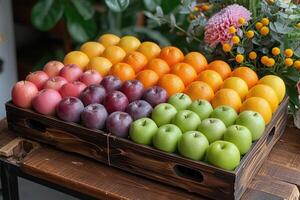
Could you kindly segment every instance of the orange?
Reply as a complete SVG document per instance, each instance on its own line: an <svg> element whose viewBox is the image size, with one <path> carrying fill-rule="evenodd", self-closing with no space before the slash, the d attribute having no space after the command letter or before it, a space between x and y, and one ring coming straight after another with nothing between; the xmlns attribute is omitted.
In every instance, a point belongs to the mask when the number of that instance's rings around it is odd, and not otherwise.
<svg viewBox="0 0 300 200"><path fill-rule="evenodd" d="M197 76L197 74L193 67L190 65L186 63L181 62L176 64L172 67L172 69L171 73L172 73L176 75L181 78L181 79L184 83L186 85L190 84Z"/></svg>
<svg viewBox="0 0 300 200"><path fill-rule="evenodd" d="M74 64L78 65L83 71L86 68L89 62L89 57L84 53L80 51L72 51L70 52L65 56L63 61L64 65L70 64Z"/></svg>
<svg viewBox="0 0 300 200"><path fill-rule="evenodd" d="M188 53L185 57L184 62L185 62L193 66L197 73L197 74L204 70L207 66L207 64L208 64L206 59L201 53L197 52L192 52Z"/></svg>
<svg viewBox="0 0 300 200"><path fill-rule="evenodd" d="M222 77L216 72L212 70L205 70L201 72L197 78L197 80L205 82L210 85L214 92L216 92L221 86L223 82Z"/></svg>
<svg viewBox="0 0 300 200"><path fill-rule="evenodd" d="M247 96L247 98L254 97L259 97L263 98L268 101L272 110L272 112L275 112L277 108L279 103L277 95L274 90L270 86L261 84L258 84L253 87L252 87Z"/></svg>
<svg viewBox="0 0 300 200"><path fill-rule="evenodd" d="M104 51L102 55L104 57L108 59L113 63L111 64L115 64L122 61L125 58L126 54L126 53L121 47L117 46L108 46Z"/></svg>
<svg viewBox="0 0 300 200"><path fill-rule="evenodd" d="M184 92L185 93L193 100L204 99L208 101L210 101L213 99L214 95L214 93L212 89L207 83L200 81L195 81L193 82L187 86Z"/></svg>
<svg viewBox="0 0 300 200"><path fill-rule="evenodd" d="M222 89L223 88L227 88L235 90L239 95L242 101L245 98L248 93L248 87L246 82L242 79L238 77L230 77L223 81Z"/></svg>
<svg viewBox="0 0 300 200"><path fill-rule="evenodd" d="M134 70L131 66L126 63L118 63L114 65L113 66L111 69L110 74L114 75L119 77L122 81L131 80L135 78L135 74Z"/></svg>
<svg viewBox="0 0 300 200"><path fill-rule="evenodd" d="M257 82L258 81L258 77L255 71L254 72L251 68L247 67L239 67L233 71L231 75L231 76L235 77L239 77L243 79L247 84L249 89L254 86Z"/></svg>
<svg viewBox="0 0 300 200"><path fill-rule="evenodd" d="M91 58L87 69L91 69L95 70L100 73L102 77L106 76L111 68L112 67L112 63L107 59L103 57L94 57L92 58Z"/></svg>
<svg viewBox="0 0 300 200"><path fill-rule="evenodd" d="M222 79L224 80L228 77L229 77L231 73L231 69L229 65L225 62L221 60L217 60L210 62L208 66L208 69L213 70L217 72L221 75Z"/></svg>
<svg viewBox="0 0 300 200"><path fill-rule="evenodd" d="M159 79L158 84L158 85L166 90L169 96L172 96L173 94L183 92L184 88L184 84L180 78L176 75L172 74L165 74Z"/></svg>
<svg viewBox="0 0 300 200"><path fill-rule="evenodd" d="M159 58L154 58L150 60L146 68L152 70L156 72L159 77L160 77L165 74L170 72L170 68L168 64L163 60Z"/></svg>
<svg viewBox="0 0 300 200"><path fill-rule="evenodd" d="M284 82L280 77L273 75L269 75L262 77L258 82L258 84L264 84L269 86L272 87L275 92L276 92L279 102L280 103L283 99L285 95L286 91L285 83Z"/></svg>
<svg viewBox="0 0 300 200"><path fill-rule="evenodd" d="M123 62L127 63L133 67L136 73L138 73L140 71L146 66L147 62L147 58L141 53L136 51L131 51L133 52L128 53Z"/></svg>
<svg viewBox="0 0 300 200"><path fill-rule="evenodd" d="M251 97L247 99L246 99L243 103L240 109L240 112L247 110L250 110L255 111L261 114L264 119L266 125L267 124L270 122L270 121L272 117L272 110L268 102L264 99L260 97Z"/></svg>
<svg viewBox="0 0 300 200"><path fill-rule="evenodd" d="M121 38L118 44L119 48L120 47L127 53L134 51L139 47L141 43L138 38L137 38L133 36L125 36Z"/></svg>
<svg viewBox="0 0 300 200"><path fill-rule="evenodd" d="M97 42L88 42L84 43L80 48L80 52L81 51L84 53L90 58L98 56L100 56L103 52L105 48L103 45Z"/></svg>
<svg viewBox="0 0 300 200"><path fill-rule="evenodd" d="M120 39L119 37L113 34L104 34L98 39L98 43L99 41L106 49L109 46L117 45L119 43Z"/></svg>
<svg viewBox="0 0 300 200"><path fill-rule="evenodd" d="M225 89L220 89L215 95L212 101L212 106L215 108L219 106L224 105L230 106L236 110L238 112L242 104L241 101L239 94L234 90L233 89L223 88Z"/></svg>
<svg viewBox="0 0 300 200"><path fill-rule="evenodd" d="M159 76L152 70L146 69L148 70L144 70L138 73L135 79L139 80L144 86L144 88L148 88L153 86L156 85L159 79Z"/></svg>
<svg viewBox="0 0 300 200"><path fill-rule="evenodd" d="M137 50L138 51L145 55L148 60L150 60L154 58L158 57L161 51L161 49L156 43L147 41L142 43L141 44Z"/></svg>
<svg viewBox="0 0 300 200"><path fill-rule="evenodd" d="M175 64L184 60L184 55L181 50L176 47L172 46L167 46L162 49L160 53L160 58L166 61L171 68L174 64Z"/></svg>

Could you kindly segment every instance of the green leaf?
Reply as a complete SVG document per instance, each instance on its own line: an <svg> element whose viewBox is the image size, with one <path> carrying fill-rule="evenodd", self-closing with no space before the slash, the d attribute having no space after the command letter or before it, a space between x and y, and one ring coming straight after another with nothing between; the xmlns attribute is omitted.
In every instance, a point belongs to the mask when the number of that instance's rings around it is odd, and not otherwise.
<svg viewBox="0 0 300 200"><path fill-rule="evenodd" d="M275 32L278 33L282 34L286 34L292 32L294 29L282 23L278 22L271 22L270 25L270 29Z"/></svg>
<svg viewBox="0 0 300 200"><path fill-rule="evenodd" d="M63 15L64 11L64 7L61 1L59 0L39 0L34 6L31 13L31 20L33 25L40 30L45 31L49 30L54 27L59 20L60 20Z"/></svg>
<svg viewBox="0 0 300 200"><path fill-rule="evenodd" d="M94 8L90 1L84 0L71 0L73 4L77 10L80 15L86 20L91 19L93 16L95 12Z"/></svg>
<svg viewBox="0 0 300 200"><path fill-rule="evenodd" d="M152 0L143 0L144 5L147 10L150 11L155 11L156 6L160 5L160 2L159 2Z"/></svg>
<svg viewBox="0 0 300 200"><path fill-rule="evenodd" d="M108 9L110 9L115 12L121 12L123 11L129 6L130 0L105 0L106 5L110 8Z"/></svg>
<svg viewBox="0 0 300 200"><path fill-rule="evenodd" d="M168 14L174 10L175 8L179 6L181 1L179 0L162 0L161 4L162 10L163 8L164 13Z"/></svg>
<svg viewBox="0 0 300 200"><path fill-rule="evenodd" d="M80 42L81 43L94 38L96 35L97 31L97 27L95 22L93 19L85 20L84 19L78 12L73 5L66 2L65 9L65 13L67 21L67 28L71 36L76 42Z"/></svg>

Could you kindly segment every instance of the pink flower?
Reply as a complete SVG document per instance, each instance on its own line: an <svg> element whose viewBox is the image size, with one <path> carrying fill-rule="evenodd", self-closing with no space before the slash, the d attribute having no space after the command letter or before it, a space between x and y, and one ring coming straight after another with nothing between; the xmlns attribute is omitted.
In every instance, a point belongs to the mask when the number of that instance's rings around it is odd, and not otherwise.
<svg viewBox="0 0 300 200"><path fill-rule="evenodd" d="M299 94L300 96L300 79L297 84L298 95Z"/></svg>
<svg viewBox="0 0 300 200"><path fill-rule="evenodd" d="M249 11L244 7L237 4L233 4L233 5L228 6L219 12L214 15L209 19L205 28L205 36L204 38L206 43L210 44L210 46L214 47L218 44L220 43L222 44L227 42L230 43L230 39L232 38L232 34L229 33L228 30L230 26L234 26L239 31L239 27L242 25L237 21L241 18L244 18L247 23L251 18L251 12Z"/></svg>

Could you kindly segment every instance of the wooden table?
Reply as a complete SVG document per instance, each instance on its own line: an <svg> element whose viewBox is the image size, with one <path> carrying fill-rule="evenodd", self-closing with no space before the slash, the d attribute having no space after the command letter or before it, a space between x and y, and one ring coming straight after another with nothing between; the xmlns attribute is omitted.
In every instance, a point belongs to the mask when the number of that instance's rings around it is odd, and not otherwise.
<svg viewBox="0 0 300 200"><path fill-rule="evenodd" d="M109 167L94 161L77 155L56 150L48 146L44 145L18 137L7 129L6 120L0 121L0 148L1 176L4 200L17 200L18 196L17 177L21 177L55 189L64 192L81 199L140 199L144 200L161 199L206 199L187 192L180 189L168 186ZM300 173L300 131L295 128L288 127L284 135L275 146L264 164L244 194L242 199L277 199L288 199L295 200L299 199Z"/></svg>

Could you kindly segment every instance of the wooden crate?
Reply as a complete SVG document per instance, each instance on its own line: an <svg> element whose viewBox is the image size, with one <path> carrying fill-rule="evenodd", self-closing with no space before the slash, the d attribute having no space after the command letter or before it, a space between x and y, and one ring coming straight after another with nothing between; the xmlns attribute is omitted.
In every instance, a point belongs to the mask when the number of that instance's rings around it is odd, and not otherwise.
<svg viewBox="0 0 300 200"><path fill-rule="evenodd" d="M233 171L229 171L218 168L203 162L190 160L182 157L176 154L162 152L151 147L137 144L127 139L116 137L99 130L91 130L75 123L68 123L51 116L45 116L28 109L22 109L15 106L10 102L6 103L7 119L9 128L23 137L35 140L55 146L56 148L86 156L111 166L119 168L123 170L174 186L208 197L215 199L239 199L247 187L254 175L256 174L272 148L283 133L287 122L287 112L288 98L285 98L274 114L262 137L252 145L251 150L243 157L239 166Z"/></svg>

